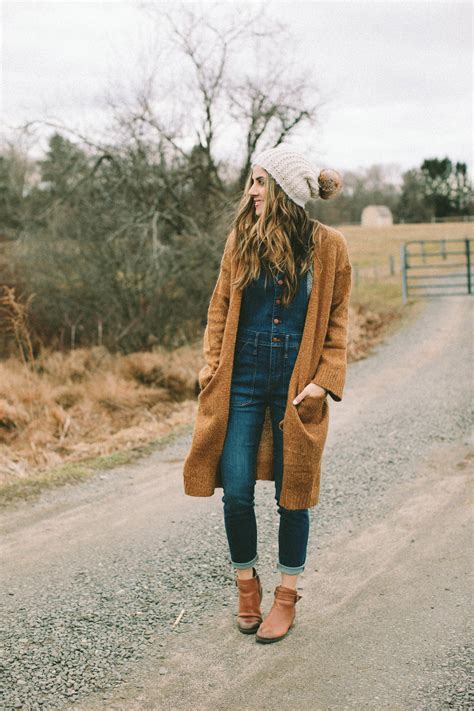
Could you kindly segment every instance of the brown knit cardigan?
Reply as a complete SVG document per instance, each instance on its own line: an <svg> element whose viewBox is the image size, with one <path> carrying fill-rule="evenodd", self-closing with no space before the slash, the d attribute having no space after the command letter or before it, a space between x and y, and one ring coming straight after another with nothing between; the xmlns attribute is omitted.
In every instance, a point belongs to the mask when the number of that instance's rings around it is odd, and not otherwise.
<svg viewBox="0 0 474 711"><path fill-rule="evenodd" d="M308 508L318 504L322 455L329 425L329 407L327 395L323 397L307 396L295 406L292 401L311 381L325 388L336 402L341 400L346 376L348 306L351 287L351 267L346 241L342 232L315 221L316 248L313 269L313 280L300 347L289 384L285 414L279 425L283 431L284 467L280 504L289 509ZM235 237L233 230L228 236L221 261L220 272L212 294L208 310L208 318L203 340L203 349L206 362L198 376L201 389L191 446L185 460L183 473L185 494L193 496L212 496L217 487L221 487L220 458L227 429L234 351L243 290L233 287L236 266L231 254ZM267 406L257 457L256 480L274 480L273 463L273 438L269 410Z"/></svg>

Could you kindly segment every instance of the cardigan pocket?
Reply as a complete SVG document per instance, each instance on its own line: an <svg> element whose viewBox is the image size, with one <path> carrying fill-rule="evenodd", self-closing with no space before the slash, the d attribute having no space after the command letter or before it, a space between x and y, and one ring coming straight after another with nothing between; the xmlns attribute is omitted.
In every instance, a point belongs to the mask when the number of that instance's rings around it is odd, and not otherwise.
<svg viewBox="0 0 474 711"><path fill-rule="evenodd" d="M198 395L198 418L201 416L214 418L218 410L220 400L219 393L220 383L222 382L219 369L217 369L210 378Z"/></svg>
<svg viewBox="0 0 474 711"><path fill-rule="evenodd" d="M328 406L327 401L327 395L317 397L306 395L306 397L301 401L296 406L300 420L304 423L319 424L322 420Z"/></svg>
<svg viewBox="0 0 474 711"><path fill-rule="evenodd" d="M215 376L217 371L213 371L213 372L205 376L202 380L202 386L200 391L198 395L198 400L200 397L203 393L207 393L210 388L211 383L215 380Z"/></svg>
<svg viewBox="0 0 474 711"><path fill-rule="evenodd" d="M210 376L209 376L204 380L200 390L200 394L201 393L207 388L213 377L212 373Z"/></svg>
<svg viewBox="0 0 474 711"><path fill-rule="evenodd" d="M205 389L212 378L214 374L210 369L209 365L205 364L201 369L198 374L198 379L200 391L201 393Z"/></svg>

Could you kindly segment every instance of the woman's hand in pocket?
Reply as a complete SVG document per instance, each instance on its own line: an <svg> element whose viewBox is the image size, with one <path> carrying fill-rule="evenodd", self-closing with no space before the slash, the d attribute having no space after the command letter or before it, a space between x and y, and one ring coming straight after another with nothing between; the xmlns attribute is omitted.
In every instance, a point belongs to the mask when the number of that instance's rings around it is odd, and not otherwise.
<svg viewBox="0 0 474 711"><path fill-rule="evenodd" d="M293 401L293 404L297 404L301 401L306 397L323 398L328 392L322 387L314 383L310 383L297 395Z"/></svg>
<svg viewBox="0 0 474 711"><path fill-rule="evenodd" d="M199 388L201 392L205 389L210 382L213 376L214 376L214 372L210 370L209 366L205 365L198 374L198 378Z"/></svg>

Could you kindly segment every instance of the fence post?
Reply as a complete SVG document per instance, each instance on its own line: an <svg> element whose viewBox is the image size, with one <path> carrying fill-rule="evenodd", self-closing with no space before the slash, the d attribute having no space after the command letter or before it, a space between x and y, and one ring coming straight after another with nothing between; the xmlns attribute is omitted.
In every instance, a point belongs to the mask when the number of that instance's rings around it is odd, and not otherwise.
<svg viewBox="0 0 474 711"><path fill-rule="evenodd" d="M441 241L441 250L443 259L446 260L447 256L446 247L446 241L447 240L443 239Z"/></svg>
<svg viewBox="0 0 474 711"><path fill-rule="evenodd" d="M470 239L465 237L466 266L467 274L467 293L472 295L471 265L470 252Z"/></svg>
<svg viewBox="0 0 474 711"><path fill-rule="evenodd" d="M404 242L400 246L400 261L401 265L402 285L402 299L404 306L407 302L408 293L407 282L407 275L406 252L406 246Z"/></svg>
<svg viewBox="0 0 474 711"><path fill-rule="evenodd" d="M393 255L389 255L389 272L390 276L393 276L395 272L394 259Z"/></svg>

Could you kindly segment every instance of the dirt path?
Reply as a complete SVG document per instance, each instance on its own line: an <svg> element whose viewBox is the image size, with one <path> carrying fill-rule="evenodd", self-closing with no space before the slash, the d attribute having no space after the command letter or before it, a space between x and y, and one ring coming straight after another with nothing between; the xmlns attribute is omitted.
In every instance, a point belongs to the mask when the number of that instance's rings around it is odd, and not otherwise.
<svg viewBox="0 0 474 711"><path fill-rule="evenodd" d="M468 487L474 459L470 430L472 402L472 299L454 297L430 301L416 320L381 346L371 358L351 364L343 403L331 405L330 433L324 459L321 503L313 510L308 558L301 583L296 625L285 640L275 645L260 645L235 629L236 590L228 560L219 495L206 499L186 498L182 491L182 461L189 445L189 437L133 466L105 473L83 485L47 492L33 505L22 504L4 515L1 522L3 665L4 709L74 708L89 711L101 709L273 709L282 707L308 709L470 709L467 686L469 581L472 544ZM264 582L263 610L268 610L277 578L275 570L277 520L270 483L261 484L256 496L259 531L259 571ZM179 625L172 624L184 608Z"/></svg>
<svg viewBox="0 0 474 711"><path fill-rule="evenodd" d="M318 571L306 575L298 607L298 622L283 643L264 647L235 629L235 617L229 610L210 619L207 627L189 628L169 643L165 663L161 659L164 650L157 644L152 645L146 661L108 705L102 699L92 704L91 698L81 709L117 708L131 711L137 709L274 709L283 707L305 709L364 709L467 708L469 625L468 605L472 589L472 511L469 500L472 495L472 449L464 445L437 448L413 484L393 493L394 509L376 524L337 536L320 559ZM455 650L461 658L461 668L450 667L447 652ZM264 599L264 610L272 603L270 593Z"/></svg>

